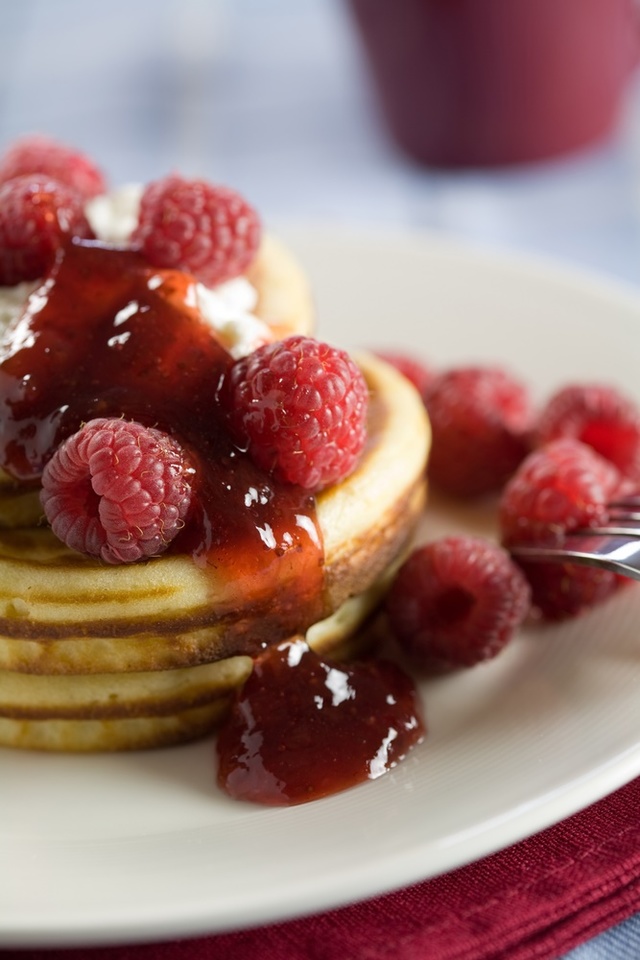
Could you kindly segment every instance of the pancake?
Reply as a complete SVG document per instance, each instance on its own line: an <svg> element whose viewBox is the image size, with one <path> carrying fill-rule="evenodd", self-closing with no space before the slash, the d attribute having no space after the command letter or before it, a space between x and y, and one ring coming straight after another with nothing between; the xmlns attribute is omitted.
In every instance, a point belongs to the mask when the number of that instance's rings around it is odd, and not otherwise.
<svg viewBox="0 0 640 960"><path fill-rule="evenodd" d="M237 656L191 668L146 672L55 676L22 674L0 671L0 745L17 748L67 752L107 752L164 747L196 739L212 732L225 715L232 692L246 680L252 669L252 658ZM337 661L347 659L362 652L366 644L356 631L379 601L385 583L383 579L362 595L345 602L335 615L314 625L305 635L309 646Z"/></svg>
<svg viewBox="0 0 640 960"><path fill-rule="evenodd" d="M377 605L394 570L408 550L426 498L425 469L430 437L424 406L416 391L397 371L379 359L365 354L357 358L370 389L369 441L355 472L317 497L317 518L324 542L324 585L321 617L314 623L280 621L275 595L288 587L280 581L274 589L273 609L239 606L231 570L205 571L186 556L166 555L143 564L108 568L69 551L45 527L0 531L0 744L38 749L84 751L155 747L192 739L212 731L223 715L231 691L244 681L251 668L251 659L266 644L303 634L314 649L339 657L352 653L359 627Z"/></svg>

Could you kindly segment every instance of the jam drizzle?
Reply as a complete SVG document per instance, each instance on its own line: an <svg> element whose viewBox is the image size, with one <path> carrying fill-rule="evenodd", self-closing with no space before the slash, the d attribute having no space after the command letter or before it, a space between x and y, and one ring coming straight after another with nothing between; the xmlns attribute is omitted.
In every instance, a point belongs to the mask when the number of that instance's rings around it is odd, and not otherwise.
<svg viewBox="0 0 640 960"><path fill-rule="evenodd" d="M170 551L191 555L195 561L227 581L228 609L217 604L216 618L244 608L259 627L253 636L243 638L241 652L255 652L261 642L278 640L323 617L323 548L312 496L298 487L279 484L255 466L230 437L216 393L233 360L197 310L194 277L179 271L153 268L137 251L106 246L98 242L75 240L62 248L53 269L31 297L21 318L7 330L0 346L0 466L21 482L35 484L59 443L93 417L125 417L167 431L182 443L196 467L192 513L185 528L171 544Z"/></svg>
<svg viewBox="0 0 640 960"><path fill-rule="evenodd" d="M374 660L345 665L322 659L300 638L271 647L255 661L253 671L233 701L231 711L219 733L217 743L219 786L234 798L269 805L291 805L310 801L341 791L369 779L375 779L396 765L426 734L416 688L408 676L390 661Z"/></svg>

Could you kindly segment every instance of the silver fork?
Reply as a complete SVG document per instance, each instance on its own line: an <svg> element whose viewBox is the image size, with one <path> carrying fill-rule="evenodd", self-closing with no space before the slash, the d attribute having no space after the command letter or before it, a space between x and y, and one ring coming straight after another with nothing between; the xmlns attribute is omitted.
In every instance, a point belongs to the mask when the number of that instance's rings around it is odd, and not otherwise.
<svg viewBox="0 0 640 960"><path fill-rule="evenodd" d="M580 528L570 532L559 547L545 546L514 545L509 548L511 554L517 559L546 562L570 562L601 567L631 579L640 580L640 495L620 499L609 504L610 522L604 527Z"/></svg>

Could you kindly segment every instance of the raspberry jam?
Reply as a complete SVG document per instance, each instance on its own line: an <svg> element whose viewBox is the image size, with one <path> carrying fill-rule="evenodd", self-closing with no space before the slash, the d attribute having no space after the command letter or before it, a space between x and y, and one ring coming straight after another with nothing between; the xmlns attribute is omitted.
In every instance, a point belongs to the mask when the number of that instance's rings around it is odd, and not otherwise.
<svg viewBox="0 0 640 960"><path fill-rule="evenodd" d="M36 483L56 447L85 421L98 417L126 417L169 432L184 445L196 467L192 514L184 530L173 540L170 550L189 554L214 572L220 567L231 574L230 608L246 607L259 627L243 640L241 652L253 653L262 641L272 642L322 618L323 553L313 497L298 487L278 485L237 449L229 435L215 394L232 360L200 316L195 302L193 277L178 271L154 268L136 251L106 247L94 241L73 241L62 250L53 269L30 299L23 316L6 334L0 346L0 466L22 482ZM217 605L216 618L228 612Z"/></svg>
<svg viewBox="0 0 640 960"><path fill-rule="evenodd" d="M392 663L380 660L345 665L323 661L300 638L273 646L255 661L253 672L235 699L230 714L218 736L217 747L219 762L218 783L232 798L272 805L293 805L327 796L369 779L375 779L397 764L424 736L425 731L416 690L410 679Z"/></svg>

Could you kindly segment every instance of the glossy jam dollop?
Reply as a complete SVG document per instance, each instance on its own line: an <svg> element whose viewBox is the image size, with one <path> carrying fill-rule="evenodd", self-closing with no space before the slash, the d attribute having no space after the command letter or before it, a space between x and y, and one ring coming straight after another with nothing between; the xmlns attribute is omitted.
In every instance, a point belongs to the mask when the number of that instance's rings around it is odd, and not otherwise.
<svg viewBox="0 0 640 960"><path fill-rule="evenodd" d="M293 805L317 799L380 776L394 766L424 737L425 731L417 690L410 678L391 661L373 660L346 665L322 659L300 638L273 646L255 661L253 672L235 698L230 713L217 737L218 783L232 798L270 805Z"/></svg>
<svg viewBox="0 0 640 960"><path fill-rule="evenodd" d="M0 346L0 466L22 483L37 483L45 464L62 441L92 417L126 417L170 432L186 447L197 469L192 511L185 529L172 543L171 551L186 553L234 586L228 591L230 612L243 607L259 627L242 651L295 632L322 617L323 549L312 496L297 487L279 485L255 466L233 443L217 398L219 386L233 359L198 313L193 278L181 271L153 269L136 251L105 246L95 241L74 241L61 250L54 268L30 298L22 316L5 331ZM218 605L215 616L224 616L226 611Z"/></svg>

